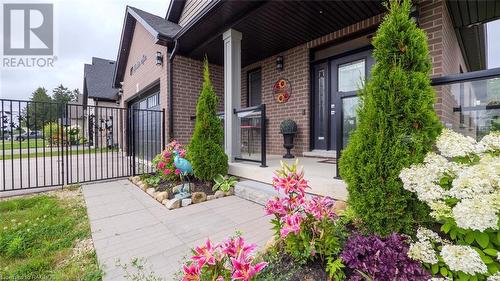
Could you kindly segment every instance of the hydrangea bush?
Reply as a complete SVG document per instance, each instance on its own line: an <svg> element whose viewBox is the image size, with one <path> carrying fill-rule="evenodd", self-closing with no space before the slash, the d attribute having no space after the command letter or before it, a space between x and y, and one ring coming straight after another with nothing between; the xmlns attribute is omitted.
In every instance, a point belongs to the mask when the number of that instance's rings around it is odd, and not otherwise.
<svg viewBox="0 0 500 281"><path fill-rule="evenodd" d="M275 172L275 176L273 179L273 185L280 195L268 201L265 208L267 215L274 215L273 223L277 238L284 241L286 252L299 262L306 262L318 258L322 261L334 262L332 258L338 255L341 249L341 241L344 234L335 224L339 218L333 209L334 202L330 197L310 196L306 196L305 191L309 188L307 180L305 180L303 171L297 168L298 162L290 166L282 162L282 168Z"/></svg>
<svg viewBox="0 0 500 281"><path fill-rule="evenodd" d="M435 144L440 153L429 152L421 164L416 164L402 170L400 176L405 189L415 193L420 201L425 202L432 210L430 215L441 225L439 234L428 229L420 228L417 233L417 241L410 246L409 257L424 262L434 275L439 275L456 280L500 280L500 266L498 254L500 249L499 216L500 206L500 131L492 132L479 142L445 128Z"/></svg>
<svg viewBox="0 0 500 281"><path fill-rule="evenodd" d="M165 149L152 160L152 162L155 168L155 177L161 180L174 181L179 178L180 170L176 169L174 163L174 151L178 152L180 157L186 157L187 152L179 142L175 140L169 143Z"/></svg>
<svg viewBox="0 0 500 281"><path fill-rule="evenodd" d="M182 281L215 281L236 280L249 281L254 280L258 273L267 266L267 262L255 262L255 258L253 254L256 248L256 244L247 244L241 236L238 235L227 239L222 243L218 244L214 244L208 239L204 245L196 247L193 251L193 255L187 263L183 265L183 276Z"/></svg>
<svg viewBox="0 0 500 281"><path fill-rule="evenodd" d="M407 255L409 246L407 242L408 237L395 233L385 238L382 238L376 235L364 236L358 235L354 235L349 238L342 252L341 257L344 262L354 273L349 280L354 281L368 280L379 281L393 280L404 281L408 281L429 280L430 274L421 266L420 262L410 259Z"/></svg>

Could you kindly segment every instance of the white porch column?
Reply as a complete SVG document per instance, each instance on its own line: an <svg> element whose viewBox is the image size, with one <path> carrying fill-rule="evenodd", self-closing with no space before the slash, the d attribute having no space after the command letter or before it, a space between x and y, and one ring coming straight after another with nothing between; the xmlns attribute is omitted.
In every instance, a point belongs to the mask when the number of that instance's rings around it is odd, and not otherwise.
<svg viewBox="0 0 500 281"><path fill-rule="evenodd" d="M224 140L225 146L225 152L228 156L230 162L233 162L235 157L240 156L240 122L234 113L233 115L233 109L239 109L241 105L241 44L242 34L236 30L230 29L223 33L224 47L224 107L225 113L224 126L225 136Z"/></svg>

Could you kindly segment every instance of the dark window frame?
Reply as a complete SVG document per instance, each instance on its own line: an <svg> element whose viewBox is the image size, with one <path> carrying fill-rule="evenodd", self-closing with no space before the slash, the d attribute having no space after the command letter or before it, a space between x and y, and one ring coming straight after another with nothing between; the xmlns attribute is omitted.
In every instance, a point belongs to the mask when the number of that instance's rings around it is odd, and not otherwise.
<svg viewBox="0 0 500 281"><path fill-rule="evenodd" d="M246 96L246 107L257 106L255 105L251 105L250 102L251 98L250 97L250 75L257 72L260 72L260 78L261 86L260 90L261 98L261 105L262 103L262 69L259 65L259 67L254 68L247 71L246 76L247 76L247 80L246 91L247 89Z"/></svg>

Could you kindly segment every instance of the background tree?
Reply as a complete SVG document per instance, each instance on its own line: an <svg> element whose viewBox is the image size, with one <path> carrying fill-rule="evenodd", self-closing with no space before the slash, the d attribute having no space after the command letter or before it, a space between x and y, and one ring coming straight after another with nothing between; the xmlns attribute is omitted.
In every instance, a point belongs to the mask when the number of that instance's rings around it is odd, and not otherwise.
<svg viewBox="0 0 500 281"><path fill-rule="evenodd" d="M223 143L224 133L221 122L217 115L218 99L213 88L210 78L208 62L205 58L204 65L203 78L204 80L200 96L197 103L196 112L195 130L189 146L188 155L193 167L194 173L197 178L204 180L213 180L217 174L221 174L226 175L228 167L228 159L222 146Z"/></svg>
<svg viewBox="0 0 500 281"><path fill-rule="evenodd" d="M409 16L411 0L391 0L388 14L381 24L373 41L374 49L373 53L376 63L364 88L360 91L361 105L358 111L358 125L340 159L340 169L341 175L348 185L349 197L349 205L362 220L368 231L386 235L394 231L411 233L415 224L425 222L428 218L429 211L425 205L419 202L413 194L403 189L399 174L402 168L421 161L432 146L441 129L441 125L434 109L435 96L429 77L431 66L426 35Z"/></svg>
<svg viewBox="0 0 500 281"><path fill-rule="evenodd" d="M27 127L31 130L41 130L44 124L50 122L57 120L57 115L54 106L49 103L53 101L51 97L47 94L47 90L43 87L38 87L32 94L30 98L31 103L28 104L24 110L23 115L23 126Z"/></svg>
<svg viewBox="0 0 500 281"><path fill-rule="evenodd" d="M52 97L55 102L64 104L73 101L77 100L76 99L75 91L72 91L65 87L62 84L57 87L53 89L53 92Z"/></svg>

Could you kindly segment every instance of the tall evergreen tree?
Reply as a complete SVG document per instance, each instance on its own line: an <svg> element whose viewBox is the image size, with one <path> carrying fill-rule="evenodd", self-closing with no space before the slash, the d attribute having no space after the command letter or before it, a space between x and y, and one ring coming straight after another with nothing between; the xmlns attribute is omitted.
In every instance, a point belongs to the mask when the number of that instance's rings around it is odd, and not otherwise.
<svg viewBox="0 0 500 281"><path fill-rule="evenodd" d="M225 153L222 145L223 143L224 133L222 125L217 115L218 102L218 98L214 91L209 72L208 61L206 58L204 62L203 81L202 90L197 102L195 128L189 147L188 154L193 167L194 173L197 178L204 180L213 180L216 175L221 174L226 174L228 167L228 159Z"/></svg>
<svg viewBox="0 0 500 281"><path fill-rule="evenodd" d="M47 90L43 87L39 87L31 94L30 100L32 103L28 104L24 111L23 126L27 127L31 130L41 130L44 124L46 123L55 121L57 118L57 114L54 110L54 106L49 103L52 102L52 98L47 94Z"/></svg>
<svg viewBox="0 0 500 281"><path fill-rule="evenodd" d="M360 91L361 105L358 111L358 125L340 159L340 170L342 178L348 183L349 204L361 219L370 232L386 235L394 231L411 232L415 224L427 221L429 211L413 194L403 189L399 174L402 168L421 161L432 146L441 129L441 125L433 107L435 96L429 77L431 66L426 35L409 16L411 5L411 0L391 0L389 4L389 12L381 24L373 41L375 49L373 54L376 61L365 87Z"/></svg>
<svg viewBox="0 0 500 281"><path fill-rule="evenodd" d="M62 84L57 87L53 89L52 99L56 102L65 104L71 101L75 101L76 99L75 91L72 91L65 87Z"/></svg>

